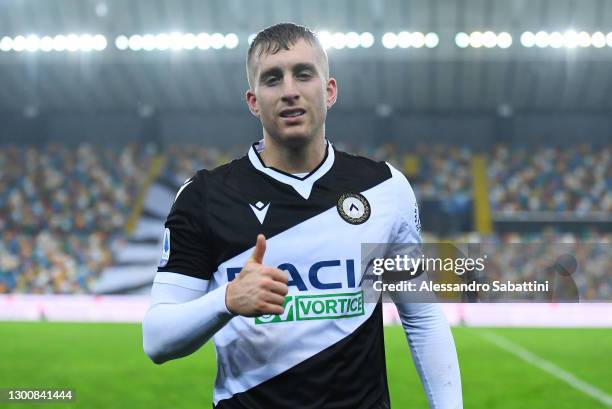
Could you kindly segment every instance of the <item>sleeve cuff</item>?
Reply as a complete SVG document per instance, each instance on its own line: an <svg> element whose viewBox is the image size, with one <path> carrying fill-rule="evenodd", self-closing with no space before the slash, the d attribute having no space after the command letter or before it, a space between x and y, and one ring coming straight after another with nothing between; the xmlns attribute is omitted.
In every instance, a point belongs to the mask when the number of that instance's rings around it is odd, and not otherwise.
<svg viewBox="0 0 612 409"><path fill-rule="evenodd" d="M225 283L216 289L211 292L210 294L214 299L215 312L221 317L227 319L233 318L237 314L234 314L228 310L226 303L226 295L227 287L229 283Z"/></svg>

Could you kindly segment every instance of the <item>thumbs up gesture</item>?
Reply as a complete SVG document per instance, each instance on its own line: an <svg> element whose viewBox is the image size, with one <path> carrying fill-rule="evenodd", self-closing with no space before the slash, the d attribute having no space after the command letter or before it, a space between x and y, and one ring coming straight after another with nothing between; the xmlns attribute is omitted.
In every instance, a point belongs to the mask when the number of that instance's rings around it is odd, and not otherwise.
<svg viewBox="0 0 612 409"><path fill-rule="evenodd" d="M288 292L288 276L286 272L263 264L263 259L266 249L266 241L263 235L259 233L253 252L236 278L228 284L226 292L226 305L229 311L234 314L249 317L253 317L270 314L283 314L284 297Z"/></svg>

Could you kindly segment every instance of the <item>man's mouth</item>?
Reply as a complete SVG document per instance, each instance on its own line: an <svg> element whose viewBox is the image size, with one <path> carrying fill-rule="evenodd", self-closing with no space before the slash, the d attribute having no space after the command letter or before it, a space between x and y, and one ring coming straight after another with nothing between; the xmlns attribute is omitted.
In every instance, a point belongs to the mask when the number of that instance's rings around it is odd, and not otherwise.
<svg viewBox="0 0 612 409"><path fill-rule="evenodd" d="M299 108L296 108L292 109L286 109L280 112L280 116L284 118L294 118L299 117L305 114L306 110Z"/></svg>

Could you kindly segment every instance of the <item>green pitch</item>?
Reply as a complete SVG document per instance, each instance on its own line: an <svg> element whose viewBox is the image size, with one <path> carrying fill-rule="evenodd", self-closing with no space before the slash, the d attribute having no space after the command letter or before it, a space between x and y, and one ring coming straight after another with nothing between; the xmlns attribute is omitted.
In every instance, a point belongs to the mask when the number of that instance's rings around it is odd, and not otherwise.
<svg viewBox="0 0 612 409"><path fill-rule="evenodd" d="M0 387L45 388L70 388L75 390L76 400L71 404L14 404L0 403L0 408L173 408L210 408L215 367L213 346L208 345L192 356L158 366L151 363L142 351L139 325L110 324L0 323ZM593 386L608 395L612 394L612 329L494 329L454 328L454 333L459 355L466 409L540 408L571 409L606 408L604 404L501 348L482 335L492 333L523 348ZM426 401L411 360L401 327L386 328L387 361L393 408L426 408Z"/></svg>

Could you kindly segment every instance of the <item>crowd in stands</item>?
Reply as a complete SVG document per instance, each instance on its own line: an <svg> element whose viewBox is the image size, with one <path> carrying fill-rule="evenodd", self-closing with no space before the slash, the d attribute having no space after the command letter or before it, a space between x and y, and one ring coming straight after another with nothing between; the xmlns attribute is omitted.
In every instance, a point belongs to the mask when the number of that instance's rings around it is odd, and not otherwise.
<svg viewBox="0 0 612 409"><path fill-rule="evenodd" d="M346 143L337 143L337 147L348 152L381 161L387 161L396 168L405 172L416 194L420 200L436 199L454 202L459 205L471 200L471 183L470 162L472 155L471 151L468 147L452 146L441 144L418 144L413 151L409 152L398 148L394 143L385 143L375 147L367 147L363 145Z"/></svg>
<svg viewBox="0 0 612 409"><path fill-rule="evenodd" d="M104 268L112 264L115 249L122 239L120 234L111 235L103 232L91 233L53 233L49 231L43 231L36 233L21 233L15 230L8 230L1 235L0 250L0 293L10 292L44 294L48 293L65 294L88 293L95 281Z"/></svg>
<svg viewBox="0 0 612 409"><path fill-rule="evenodd" d="M551 211L587 215L593 212L612 212L612 150L611 146L597 147L586 145L564 148L498 145L486 154L487 163L489 200L493 211L508 214L523 211ZM393 143L384 143L376 146L354 143L339 142L335 144L339 149L378 160L387 161L397 168L405 171L419 201L437 200L451 213L464 210L472 201L472 179L471 160L474 154L469 148L445 144L419 144L410 153L400 149ZM179 185L201 168L211 169L245 153L245 147L228 152L200 145L171 145L167 157L166 176Z"/></svg>
<svg viewBox="0 0 612 409"><path fill-rule="evenodd" d="M608 300L612 299L612 259L610 255L612 237L611 233L601 233L594 229L588 229L579 234L559 231L553 228L546 228L539 232L529 233L521 232L501 233L482 236L474 232L459 234L447 239L458 249L466 255L473 258L485 256L483 273L475 273L475 278L480 282L486 282L490 284L494 281L519 283L526 282L549 282L548 291L528 294L513 294L501 292L491 292L480 294L480 301L498 301L502 298L509 302L529 299L543 302L556 301L570 302ZM426 231L423 235L423 243L438 243L440 238ZM445 257L435 251L435 246L425 244L428 255ZM443 275L434 273L432 278L440 280ZM468 250L468 243L477 243Z"/></svg>
<svg viewBox="0 0 612 409"><path fill-rule="evenodd" d="M202 169L213 169L235 158L243 156L246 152L246 147L232 149L227 151L223 151L217 148L207 146L200 144L175 144L168 147L165 151L166 162L163 174L164 178L177 186L182 184L184 181L193 176L196 171ZM231 155L235 151L235 155Z"/></svg>
<svg viewBox="0 0 612 409"><path fill-rule="evenodd" d="M112 263L115 244L122 240L127 220L153 153L150 148L132 144L121 147L106 147L83 144L73 147L52 144L42 147L8 145L0 148L0 228L2 240L0 244L0 292L40 292L69 293L86 291L104 267Z"/></svg>
<svg viewBox="0 0 612 409"><path fill-rule="evenodd" d="M10 145L0 146L0 292L57 293L89 292L93 283L103 269L112 264L117 250L125 240L126 223L154 155L152 147L133 144L115 148L84 144L72 147L51 144L39 147ZM612 213L612 178L611 147L582 146L571 148L497 146L487 155L490 204L495 212L537 211L572 212L579 214L594 212ZM471 160L474 155L468 148L441 144L421 144L408 153L390 142L371 147L363 144L336 143L338 149L388 162L406 173L422 206L421 211L430 210L439 202L443 214L471 214L472 186ZM248 146L222 150L199 144L172 144L164 150L165 163L161 176L178 187L199 168L211 169L245 154ZM580 250L593 268L592 280L588 283L577 281L582 291L597 297L609 297L610 284L596 272L610 271L609 261L601 256L597 247L585 244ZM522 234L492 236L492 240L500 245L517 242L535 243L539 240L551 243L566 241L609 243L610 236L605 234L582 237L547 233L531 236ZM525 257L512 253L510 245L506 255L535 264L539 256ZM446 225L459 218L443 217L435 219ZM435 221L422 221L425 229L435 230ZM532 265L519 265L524 272L534 270Z"/></svg>
<svg viewBox="0 0 612 409"><path fill-rule="evenodd" d="M491 259L497 266L497 270L504 273L499 276L516 282L549 280L552 286L554 282L561 283L561 288L550 288L550 290L559 292L565 301L608 300L612 297L612 278L609 273L612 269L612 261L610 257L611 235L587 229L583 234L563 233L550 229L546 229L539 233L510 233L492 236L484 240L485 246L494 255ZM569 262L562 260L565 255L570 257Z"/></svg>
<svg viewBox="0 0 612 409"><path fill-rule="evenodd" d="M82 144L75 148L50 145L44 148L10 146L0 150L0 206L3 210L0 214L0 230L16 228L33 233L45 230L66 232L81 231L99 231L112 232L123 227L149 163L146 151L134 145L128 145L122 148L105 148Z"/></svg>
<svg viewBox="0 0 612 409"><path fill-rule="evenodd" d="M594 212L612 212L612 148L609 146L597 147L585 144L570 148L537 147L531 146L514 147L498 146L491 155L488 168L489 178L489 199L494 211L509 213L520 211L539 211L572 212L579 215L584 215Z"/></svg>
<svg viewBox="0 0 612 409"><path fill-rule="evenodd" d="M472 154L469 148L437 144L429 145L422 144L417 146L415 153L418 160L418 172L414 178L415 192L420 199L434 199L449 200L459 205L470 200L472 195L471 182L470 162Z"/></svg>

